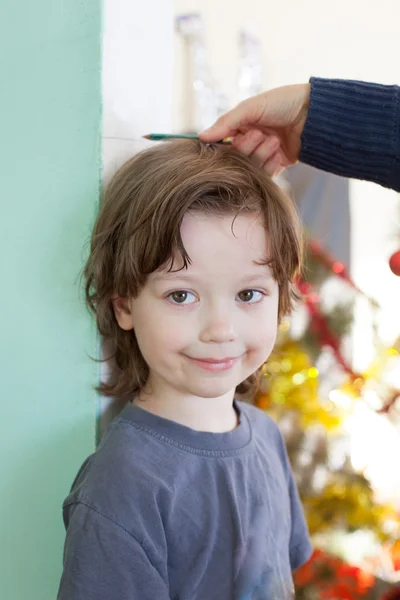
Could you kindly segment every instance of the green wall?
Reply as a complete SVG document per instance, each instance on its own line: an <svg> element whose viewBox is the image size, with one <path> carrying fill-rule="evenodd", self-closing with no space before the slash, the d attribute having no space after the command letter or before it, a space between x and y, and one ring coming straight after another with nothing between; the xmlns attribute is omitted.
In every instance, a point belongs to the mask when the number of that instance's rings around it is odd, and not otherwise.
<svg viewBox="0 0 400 600"><path fill-rule="evenodd" d="M87 357L97 353L97 340L94 327L84 307L78 279L92 222L98 206L101 153L100 33L101 27L101 0L2 0L0 10L0 399L0 596L2 600L54 600L61 571L64 534L61 511L61 503L82 460L94 449L97 399L91 387L98 375L98 366Z"/></svg>

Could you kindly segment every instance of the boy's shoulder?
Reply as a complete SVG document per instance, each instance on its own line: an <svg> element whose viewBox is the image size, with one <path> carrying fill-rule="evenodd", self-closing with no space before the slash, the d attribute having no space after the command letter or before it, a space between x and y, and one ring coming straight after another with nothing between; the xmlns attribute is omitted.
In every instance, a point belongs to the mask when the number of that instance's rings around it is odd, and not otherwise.
<svg viewBox="0 0 400 600"><path fill-rule="evenodd" d="M271 459L281 465L286 473L289 471L289 466L285 442L283 436L279 427L275 420L263 410L253 405L243 402L237 402L242 414L244 413L250 421L253 440L266 459Z"/></svg>
<svg viewBox="0 0 400 600"><path fill-rule="evenodd" d="M83 504L120 524L124 506L130 506L138 508L140 504L149 504L154 493L154 478L160 486L160 466L156 459L159 450L154 443L154 439L141 429L133 427L131 422L124 418L124 409L121 414L114 419L106 431L96 451L85 460L77 473L69 494L64 501L63 506L65 512L69 507L78 504Z"/></svg>
<svg viewBox="0 0 400 600"><path fill-rule="evenodd" d="M241 413L246 415L250 422L253 434L263 436L267 435L269 441L276 441L280 443L281 435L279 428L275 420L263 410L249 403L241 401L236 401L236 403L239 408Z"/></svg>

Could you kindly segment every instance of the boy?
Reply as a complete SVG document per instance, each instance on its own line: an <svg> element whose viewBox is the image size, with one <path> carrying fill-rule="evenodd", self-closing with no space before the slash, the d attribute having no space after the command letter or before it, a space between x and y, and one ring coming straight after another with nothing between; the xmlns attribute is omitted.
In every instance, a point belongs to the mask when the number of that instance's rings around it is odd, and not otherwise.
<svg viewBox="0 0 400 600"><path fill-rule="evenodd" d="M294 597L291 572L309 558L311 548L297 492L279 429L261 410L236 399L250 394L257 382L257 373L273 349L279 318L290 311L294 292L291 283L300 265L301 249L299 222L292 204L266 174L230 148L188 140L161 144L136 156L120 169L109 185L93 233L90 256L85 270L87 300L96 316L98 328L113 355L118 375L100 386L101 393L130 401L109 427L97 451L83 465L63 506L64 520L67 530L59 600L283 600Z"/></svg>

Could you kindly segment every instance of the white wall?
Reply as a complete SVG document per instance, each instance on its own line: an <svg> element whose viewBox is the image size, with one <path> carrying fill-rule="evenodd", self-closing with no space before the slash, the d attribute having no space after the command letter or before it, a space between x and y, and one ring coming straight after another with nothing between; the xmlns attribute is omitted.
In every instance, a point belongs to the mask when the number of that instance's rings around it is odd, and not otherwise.
<svg viewBox="0 0 400 600"><path fill-rule="evenodd" d="M130 0L105 0L103 22L104 30L103 45L103 169L107 178L124 159L149 144L141 136L152 131L167 131L171 129L173 76L173 7L172 0L148 0L137 2Z"/></svg>
<svg viewBox="0 0 400 600"><path fill-rule="evenodd" d="M364 0L278 0L245 0L174 0L175 13L199 12L203 15L206 28L206 40L214 74L233 104L237 100L236 83L238 59L237 34L241 26L249 27L263 39L264 81L266 87L306 81L310 75L365 79L371 79L384 83L400 81L399 53L400 21L400 3L396 0L372 0L369 4ZM174 88L179 96L180 67L182 63L181 46L177 35L176 40L177 79Z"/></svg>
<svg viewBox="0 0 400 600"><path fill-rule="evenodd" d="M123 162L139 151L150 145L142 136L153 131L170 131L172 126L173 50L173 29L174 25L172 0L149 0L138 2L130 0L105 0L103 19L103 60L102 81L103 107L103 174L105 182ZM99 403L99 433L101 434L111 418L119 409L117 404L101 397ZM107 375L107 365L103 363L102 376Z"/></svg>
<svg viewBox="0 0 400 600"><path fill-rule="evenodd" d="M263 42L264 88L285 84L307 81L311 75L369 80L384 83L400 83L400 2L396 0L381 0L368 3L363 0L333 0L329 2L322 0L245 0L174 0L175 13L200 12L204 18L208 56L213 75L222 91L227 95L231 106L237 102L237 76L239 60L237 38L240 27L246 26L259 35ZM351 182L351 199L353 223L352 246L352 274L357 283L369 294L376 297L384 309L382 333L388 341L400 330L400 279L392 276L387 263L388 257L396 247L395 235L400 229L397 195L376 185L362 182ZM174 125L176 130L187 124L184 45L180 36L175 34ZM358 366L362 366L370 355L368 341L369 332L362 324L356 331L355 347Z"/></svg>

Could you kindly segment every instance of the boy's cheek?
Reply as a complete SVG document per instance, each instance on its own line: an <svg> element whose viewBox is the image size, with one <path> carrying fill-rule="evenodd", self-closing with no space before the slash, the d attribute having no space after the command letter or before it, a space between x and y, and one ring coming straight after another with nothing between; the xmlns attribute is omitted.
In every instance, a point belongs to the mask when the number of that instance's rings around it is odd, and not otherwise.
<svg viewBox="0 0 400 600"><path fill-rule="evenodd" d="M278 321L273 320L269 319L261 319L257 323L253 324L251 331L252 331L251 341L252 340L255 347L267 347L271 344L274 345L277 336L278 326Z"/></svg>

